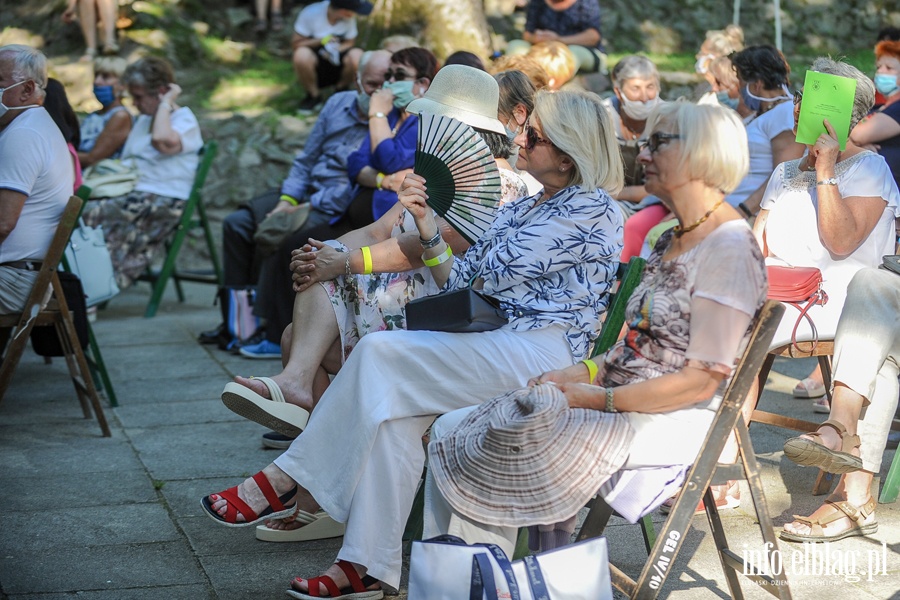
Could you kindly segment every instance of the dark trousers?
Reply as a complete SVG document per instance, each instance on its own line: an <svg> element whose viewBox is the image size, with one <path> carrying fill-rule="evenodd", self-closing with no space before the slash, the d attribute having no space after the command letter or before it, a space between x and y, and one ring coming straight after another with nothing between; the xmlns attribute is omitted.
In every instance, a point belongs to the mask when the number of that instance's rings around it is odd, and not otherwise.
<svg viewBox="0 0 900 600"><path fill-rule="evenodd" d="M335 239L349 232L374 222L372 211L372 190L365 188L353 200L346 213L338 222L332 225L325 221L314 222L312 215L315 211L311 211L311 216L304 227L290 235L277 251L263 262L258 284L257 301L255 308L256 314L267 319L266 338L273 343L280 343L281 335L285 327L292 322L295 293L292 287L292 274L289 267L292 251L303 246L311 238L322 241Z"/></svg>
<svg viewBox="0 0 900 600"><path fill-rule="evenodd" d="M280 194L278 189L267 192L253 199L230 214L223 220L223 256L224 284L228 286L248 286L256 284L259 274L261 258L257 256L255 243L253 237L259 225L270 211L274 209L279 200Z"/></svg>

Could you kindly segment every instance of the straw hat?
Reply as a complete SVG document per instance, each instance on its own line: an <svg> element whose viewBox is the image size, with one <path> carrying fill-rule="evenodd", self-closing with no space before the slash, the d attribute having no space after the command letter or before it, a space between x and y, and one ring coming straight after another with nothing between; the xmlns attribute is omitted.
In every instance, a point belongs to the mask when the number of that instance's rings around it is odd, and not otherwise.
<svg viewBox="0 0 900 600"><path fill-rule="evenodd" d="M451 506L466 517L485 524L514 527L554 523L569 518L580 510L610 476L623 465L629 454L634 432L623 415L585 409L570 409L563 393L553 384L542 385L515 391L488 401L477 408L446 436L431 442L428 449L429 465L438 488Z"/></svg>
<svg viewBox="0 0 900 600"><path fill-rule="evenodd" d="M423 98L413 100L407 107L407 112L418 115L423 112L452 117L472 127L505 135L506 131L502 123L497 119L499 99L499 86L492 76L485 72L465 65L447 65L438 71Z"/></svg>

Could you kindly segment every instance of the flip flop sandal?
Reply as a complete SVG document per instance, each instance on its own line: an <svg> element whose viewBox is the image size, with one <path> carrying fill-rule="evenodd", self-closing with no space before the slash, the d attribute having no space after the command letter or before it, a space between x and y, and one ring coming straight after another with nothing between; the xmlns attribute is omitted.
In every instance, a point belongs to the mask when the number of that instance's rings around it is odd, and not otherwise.
<svg viewBox="0 0 900 600"><path fill-rule="evenodd" d="M267 377L250 377L263 383L268 389L271 399L263 397L247 387L234 382L228 383L225 387L221 396L223 402L230 410L243 417L290 437L297 437L305 429L310 415L309 411L297 406L286 402L280 389L275 381Z"/></svg>
<svg viewBox="0 0 900 600"><path fill-rule="evenodd" d="M826 500L825 503L832 511L815 519L794 515L795 520L810 527L811 534L796 534L783 529L779 534L782 539L795 542L823 542L838 541L848 537L868 535L876 532L879 525L875 522L866 524L862 522L873 513L876 505L874 498L870 497L868 501L861 507L857 507L846 501L838 501ZM856 524L854 526L837 534L830 536L824 535L824 526L846 516Z"/></svg>
<svg viewBox="0 0 900 600"><path fill-rule="evenodd" d="M811 378L805 378L794 387L792 393L793 397L799 399L808 399L817 398L825 395L826 391L823 383L821 383Z"/></svg>
<svg viewBox="0 0 900 600"><path fill-rule="evenodd" d="M345 525L334 520L324 511L320 510L313 514L297 509L293 515L295 521L303 524L299 528L287 530L269 528L264 524L258 525L256 529L256 539L268 542L294 542L333 538L343 536L345 531Z"/></svg>
<svg viewBox="0 0 900 600"><path fill-rule="evenodd" d="M286 502L296 495L296 486L285 494L279 497L264 473L260 472L253 476L253 480L256 482L269 504L262 512L258 514L238 496L238 487L236 486L216 494L228 502L226 514L223 518L212 507L213 502L209 495L201 499L201 505L205 513L216 522L229 527L246 527L257 523L263 520L280 518L290 516L295 510L294 505L284 506ZM238 514L242 515L246 521L240 522L236 521Z"/></svg>
<svg viewBox="0 0 900 600"><path fill-rule="evenodd" d="M784 455L790 460L800 465L817 467L829 473L842 474L857 471L863 468L862 458L852 455L850 451L860 446L860 438L856 435L850 435L842 423L834 420L828 420L819 425L831 427L840 435L842 444L840 451L831 450L821 443L802 437L789 438L784 445ZM816 431L805 435L821 438L821 434Z"/></svg>
<svg viewBox="0 0 900 600"><path fill-rule="evenodd" d="M368 587L374 584L379 583L377 579L367 575L361 578L347 561L339 560L336 564L342 569L351 584L344 588L338 588L330 576L316 577L306 580L311 593L315 589L315 594L301 592L293 588L294 582L305 581L300 578L295 578L287 592L290 597L300 600L316 600L320 598L328 598L334 600L381 600L384 596L382 589L369 590ZM319 594L319 583L327 589L327 595L323 596Z"/></svg>

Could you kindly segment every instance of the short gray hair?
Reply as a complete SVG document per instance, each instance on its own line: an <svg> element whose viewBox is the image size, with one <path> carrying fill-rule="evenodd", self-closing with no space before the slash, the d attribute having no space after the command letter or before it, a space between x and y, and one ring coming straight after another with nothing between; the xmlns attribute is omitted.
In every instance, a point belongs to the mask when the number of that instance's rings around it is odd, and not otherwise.
<svg viewBox="0 0 900 600"><path fill-rule="evenodd" d="M855 67L842 61L836 61L828 57L818 57L811 66L810 70L817 72L855 79L857 83L855 93L850 125L850 131L868 114L874 104L875 90L872 80Z"/></svg>
<svg viewBox="0 0 900 600"><path fill-rule="evenodd" d="M44 96L48 81L47 60L44 54L39 50L29 46L18 44L11 44L0 47L0 58L6 58L12 62L12 70L11 77L16 82L30 80L34 81L37 87L36 94L40 97Z"/></svg>
<svg viewBox="0 0 900 600"><path fill-rule="evenodd" d="M653 79L658 83L659 81L659 74L656 66L649 58L638 55L628 55L619 60L612 72L613 81L615 86L620 89L626 81L634 78Z"/></svg>

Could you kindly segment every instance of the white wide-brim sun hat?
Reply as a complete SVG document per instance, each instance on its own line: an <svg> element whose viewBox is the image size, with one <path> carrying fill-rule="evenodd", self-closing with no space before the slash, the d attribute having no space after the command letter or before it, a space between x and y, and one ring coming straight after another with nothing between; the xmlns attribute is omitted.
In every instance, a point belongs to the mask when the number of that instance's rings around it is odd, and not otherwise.
<svg viewBox="0 0 900 600"><path fill-rule="evenodd" d="M464 65L449 65L439 69L424 96L412 101L406 108L407 112L417 115L424 112L454 118L474 128L502 134L506 133L505 127L497 118L499 99L499 86L492 76L484 71Z"/></svg>

